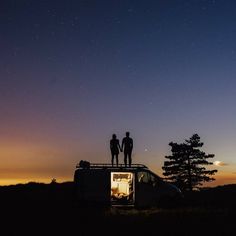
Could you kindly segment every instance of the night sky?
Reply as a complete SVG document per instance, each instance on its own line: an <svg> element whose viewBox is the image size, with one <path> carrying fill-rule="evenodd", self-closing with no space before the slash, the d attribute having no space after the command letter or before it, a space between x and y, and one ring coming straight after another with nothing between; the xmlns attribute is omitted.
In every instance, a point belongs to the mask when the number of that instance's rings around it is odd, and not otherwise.
<svg viewBox="0 0 236 236"><path fill-rule="evenodd" d="M133 162L146 164L153 171L161 176L165 155L171 155L169 141L182 142L197 132L204 143L203 150L216 155L213 161L221 161L220 165L212 167L218 169L214 185L236 183L236 105L236 2L232 0L125 0L86 0L66 1L1 0L0 9L0 184L6 184L32 181L47 182L54 178L60 181L72 180L76 163L82 159L98 163L110 163L109 141L114 132L121 141L128 130L134 142ZM123 164L123 152L118 157Z"/></svg>

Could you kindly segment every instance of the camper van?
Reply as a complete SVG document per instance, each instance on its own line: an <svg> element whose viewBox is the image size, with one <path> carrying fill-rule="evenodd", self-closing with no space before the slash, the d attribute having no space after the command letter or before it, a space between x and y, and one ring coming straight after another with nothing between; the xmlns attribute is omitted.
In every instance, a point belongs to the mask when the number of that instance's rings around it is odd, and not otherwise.
<svg viewBox="0 0 236 236"><path fill-rule="evenodd" d="M172 205L178 200L182 198L182 193L177 187L162 180L162 178L149 170L147 166L140 164L133 164L129 167L120 164L119 166L113 166L109 164L92 164L85 161L77 165L74 175L74 182L76 190L77 201L83 204L86 203L98 205L121 206L147 207L152 206Z"/></svg>

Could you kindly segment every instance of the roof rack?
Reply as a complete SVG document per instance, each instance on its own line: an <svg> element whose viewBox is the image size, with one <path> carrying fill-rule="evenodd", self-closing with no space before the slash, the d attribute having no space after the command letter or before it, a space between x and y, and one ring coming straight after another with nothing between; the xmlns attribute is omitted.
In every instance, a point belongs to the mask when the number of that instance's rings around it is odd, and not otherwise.
<svg viewBox="0 0 236 236"><path fill-rule="evenodd" d="M131 164L131 166L125 166L125 164L114 165L103 163L89 163L91 164L86 168L94 169L104 169L108 168L117 169L132 169L136 168L135 169L139 168L143 169L147 169L148 167L142 164ZM76 168L85 168L87 167L81 167L79 163L76 166Z"/></svg>

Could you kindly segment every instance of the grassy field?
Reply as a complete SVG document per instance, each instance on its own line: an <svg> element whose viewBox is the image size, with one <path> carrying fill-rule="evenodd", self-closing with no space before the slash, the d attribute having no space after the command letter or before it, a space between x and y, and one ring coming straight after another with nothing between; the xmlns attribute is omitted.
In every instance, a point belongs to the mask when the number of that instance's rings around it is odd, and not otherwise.
<svg viewBox="0 0 236 236"><path fill-rule="evenodd" d="M190 194L186 194L184 204L176 208L170 209L151 208L147 209L121 208L106 208L82 207L77 205L73 193L73 183L53 184L44 184L30 183L25 185L19 185L4 187L0 187L1 223L1 235L105 235L236 235L236 216L235 212L236 208L236 185L228 185L215 188L206 189Z"/></svg>

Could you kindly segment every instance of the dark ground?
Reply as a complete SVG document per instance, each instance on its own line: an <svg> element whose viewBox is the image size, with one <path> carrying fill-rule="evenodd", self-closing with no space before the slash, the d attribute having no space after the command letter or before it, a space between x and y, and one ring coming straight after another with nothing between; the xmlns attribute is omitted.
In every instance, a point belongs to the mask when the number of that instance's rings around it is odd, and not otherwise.
<svg viewBox="0 0 236 236"><path fill-rule="evenodd" d="M128 209L116 208L97 208L85 206L81 207L75 202L73 183L68 182L60 184L43 184L31 183L23 185L0 187L0 211L1 215L0 226L0 235L6 236L11 235L135 235L183 235L236 235L236 185L227 185L214 188L206 189L190 194L185 194L185 199L183 205L176 208L168 209L153 208L149 209L136 209L132 208Z"/></svg>

